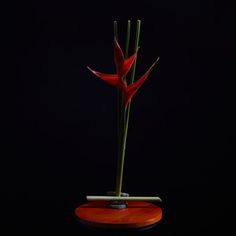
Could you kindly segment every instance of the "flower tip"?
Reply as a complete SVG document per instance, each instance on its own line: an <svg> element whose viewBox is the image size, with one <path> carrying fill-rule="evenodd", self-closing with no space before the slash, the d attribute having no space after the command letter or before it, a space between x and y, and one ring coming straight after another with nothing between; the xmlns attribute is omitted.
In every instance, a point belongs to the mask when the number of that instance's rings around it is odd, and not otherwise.
<svg viewBox="0 0 236 236"><path fill-rule="evenodd" d="M87 69L93 72L93 70L88 66L87 65Z"/></svg>
<svg viewBox="0 0 236 236"><path fill-rule="evenodd" d="M95 71L88 66L87 65L87 69L91 72L96 75L96 71Z"/></svg>
<svg viewBox="0 0 236 236"><path fill-rule="evenodd" d="M139 28L140 30L141 24L141 20L139 18L137 21L137 28Z"/></svg>
<svg viewBox="0 0 236 236"><path fill-rule="evenodd" d="M160 57L158 57L151 66L150 68L150 72L152 70L160 59Z"/></svg>

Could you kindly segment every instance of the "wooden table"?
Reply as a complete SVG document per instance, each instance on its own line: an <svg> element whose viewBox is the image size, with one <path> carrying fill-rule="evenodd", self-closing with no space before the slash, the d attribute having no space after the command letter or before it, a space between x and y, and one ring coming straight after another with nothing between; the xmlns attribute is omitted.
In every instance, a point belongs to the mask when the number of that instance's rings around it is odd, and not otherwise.
<svg viewBox="0 0 236 236"><path fill-rule="evenodd" d="M128 202L128 207L124 209L115 209L107 207L109 202L101 201L93 201L82 205L75 209L75 214L78 220L83 224L94 227L98 228L121 229L131 229L147 227L153 225L157 223L161 220L162 216L162 212L161 208L153 204L148 202L138 201L132 201Z"/></svg>

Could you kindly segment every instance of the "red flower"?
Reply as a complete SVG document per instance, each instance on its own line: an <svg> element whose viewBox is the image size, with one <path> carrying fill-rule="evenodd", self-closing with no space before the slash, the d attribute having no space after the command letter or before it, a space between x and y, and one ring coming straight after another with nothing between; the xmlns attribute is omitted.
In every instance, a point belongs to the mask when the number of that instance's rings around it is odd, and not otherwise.
<svg viewBox="0 0 236 236"><path fill-rule="evenodd" d="M116 39L114 42L114 60L116 68L116 74L106 74L92 70L91 68L87 67L93 74L112 85L120 89L124 94L124 102L125 108L131 99L147 78L149 75L154 66L158 60L156 60L153 64L143 76L138 80L132 84L128 85L125 83L124 79L127 74L132 66L137 55L137 52L135 53L130 57L126 59L125 60L124 55Z"/></svg>

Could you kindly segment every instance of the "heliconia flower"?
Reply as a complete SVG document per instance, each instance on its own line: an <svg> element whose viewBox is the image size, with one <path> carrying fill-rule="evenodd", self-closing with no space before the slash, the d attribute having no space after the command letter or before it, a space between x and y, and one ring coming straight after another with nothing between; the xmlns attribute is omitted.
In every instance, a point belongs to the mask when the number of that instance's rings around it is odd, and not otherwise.
<svg viewBox="0 0 236 236"><path fill-rule="evenodd" d="M116 74L107 74L99 72L93 70L89 67L87 67L93 74L105 81L111 85L116 87L120 89L124 94L124 103L125 107L127 106L131 99L144 82L147 78L151 72L154 66L158 60L156 60L153 64L141 78L135 82L129 85L128 86L124 80L124 79L127 74L132 66L136 58L137 54L137 52L136 52L130 57L126 59L125 60L124 55L117 41L118 40L114 40L114 60L116 68Z"/></svg>
<svg viewBox="0 0 236 236"><path fill-rule="evenodd" d="M137 52L127 59L125 59L122 51L117 41L118 40L114 40L114 60L117 74L106 74L92 70L90 67L87 67L93 74L112 85L119 88L119 89L124 90L126 86L126 85L123 78L126 76L132 66L137 54Z"/></svg>

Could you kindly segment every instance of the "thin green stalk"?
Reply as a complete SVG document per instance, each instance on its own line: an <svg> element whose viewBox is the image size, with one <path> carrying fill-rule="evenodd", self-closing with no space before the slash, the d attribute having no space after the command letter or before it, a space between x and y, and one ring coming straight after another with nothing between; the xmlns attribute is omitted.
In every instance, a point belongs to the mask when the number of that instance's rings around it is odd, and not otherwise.
<svg viewBox="0 0 236 236"><path fill-rule="evenodd" d="M136 30L135 43L134 49L134 53L138 50L139 46L140 33L141 25L141 20L137 20ZM137 55L136 58L131 69L131 83L135 82L134 81L136 68L137 59Z"/></svg>
<svg viewBox="0 0 236 236"><path fill-rule="evenodd" d="M120 147L121 148L119 152L118 163L117 179L116 192L116 196L118 196L118 198L121 194L122 185L123 175L124 164L125 154L126 145L128 129L128 125L130 109L130 103L128 106L128 109L123 107L123 112L122 123L121 127L122 135L120 136L121 140ZM139 43L140 29L141 25L141 21L139 19L137 22L136 34L135 41L135 46L134 48L135 52L137 51ZM135 58L134 64L132 68L131 77L131 81L133 82L135 74L136 64L136 60ZM128 37L127 37L128 39L130 38Z"/></svg>
<svg viewBox="0 0 236 236"><path fill-rule="evenodd" d="M129 50L130 36L131 25L131 21L129 20L128 19L127 28L126 43L125 54L125 58L129 57L128 56Z"/></svg>
<svg viewBox="0 0 236 236"><path fill-rule="evenodd" d="M117 41L118 39L118 32L117 25L117 21L112 22L115 24L113 24L114 26L114 37Z"/></svg>
<svg viewBox="0 0 236 236"><path fill-rule="evenodd" d="M131 23L131 22L132 21L128 20L127 25L127 29L126 40L125 55L124 54L125 58L128 58L129 49L130 37ZM126 84L127 82L127 80L125 76L124 81ZM123 98L122 99L123 101Z"/></svg>
<svg viewBox="0 0 236 236"><path fill-rule="evenodd" d="M119 157L120 143L120 124L121 126L120 122L121 108L121 93L119 89L117 89L117 140L118 144L117 149L118 155ZM118 40L118 36L117 21L115 21L113 22L114 32L114 39Z"/></svg>
<svg viewBox="0 0 236 236"><path fill-rule="evenodd" d="M136 32L135 43L134 52L136 52L138 50L139 46L140 33L141 27L141 20L138 20L137 23L136 28ZM130 101L127 107L126 114L125 122L126 124L125 129L127 130L124 132L128 133L129 121L131 105L131 101ZM134 62L134 63L131 69L131 83L135 82L134 81L136 69L137 57L137 55Z"/></svg>
<svg viewBox="0 0 236 236"><path fill-rule="evenodd" d="M121 144L123 137L121 137L125 134L121 133L124 131L125 127L125 121L123 120L125 116L125 110L123 106L123 98L124 100L123 94L124 93L120 92L120 136L121 134L119 141L119 152L121 155L122 148ZM127 25L126 43L125 52L125 58L128 58L129 48L130 40L131 22L132 21L128 20ZM118 173L119 171L120 173L120 169L123 164L121 163L119 163ZM124 79L125 83L127 82L126 77L122 79ZM119 158L119 162L122 162L121 159L122 158Z"/></svg>
<svg viewBox="0 0 236 236"><path fill-rule="evenodd" d="M124 154L123 152L124 146L126 142L124 139L125 138L124 134L125 128L125 109L123 103L123 94L122 92L120 99L121 108L120 113L120 121L119 125L120 130L119 132L118 151L118 159L117 166L116 185L116 195L119 196L120 196L121 192L122 180L123 176L124 160ZM132 21L128 20L127 25L126 45L125 52L125 58L129 57L128 56L129 48L130 36L131 22ZM124 78L125 83L126 82L126 78Z"/></svg>

